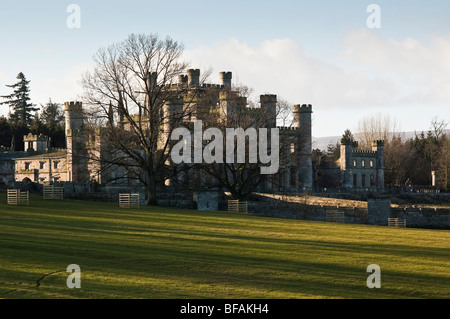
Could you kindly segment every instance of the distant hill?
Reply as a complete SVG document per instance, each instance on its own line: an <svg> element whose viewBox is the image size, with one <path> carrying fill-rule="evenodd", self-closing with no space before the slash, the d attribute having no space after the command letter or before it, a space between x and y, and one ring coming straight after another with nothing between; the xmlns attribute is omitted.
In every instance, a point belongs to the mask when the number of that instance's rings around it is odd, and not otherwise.
<svg viewBox="0 0 450 319"><path fill-rule="evenodd" d="M326 150L328 145L331 144L335 144L339 142L342 135L338 136L323 137L317 138L313 137L312 139L313 145L313 149L315 149ZM414 137L416 133L416 132L400 132L401 136L403 140L406 140ZM354 134L355 138L358 139L358 133ZM447 135L450 136L450 129L448 130L447 131ZM417 131L417 135L418 134L419 134L423 131ZM424 131L425 133L428 131Z"/></svg>

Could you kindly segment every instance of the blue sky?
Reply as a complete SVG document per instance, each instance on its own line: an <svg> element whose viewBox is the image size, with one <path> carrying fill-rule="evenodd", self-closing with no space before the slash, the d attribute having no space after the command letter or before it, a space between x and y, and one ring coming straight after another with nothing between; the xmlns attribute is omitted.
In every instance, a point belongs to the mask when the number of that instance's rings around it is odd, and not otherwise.
<svg viewBox="0 0 450 319"><path fill-rule="evenodd" d="M192 63L193 68L213 68L212 82L218 81L219 71L232 71L235 83L245 84L253 88L256 95L268 93L276 94L294 104L314 104L314 118L313 135L318 137L340 135L347 127L357 132L357 122L363 117L378 113L389 114L404 131L427 130L434 116L450 121L450 41L450 1L413 1L397 0L385 1L337 0L301 1L198 1L141 1L137 0L119 1L60 1L10 1L0 0L0 95L9 94L9 89L4 85L14 83L16 74L23 71L31 83L31 102L39 104L47 102L49 98L57 102L76 99L82 93L78 83L82 73L92 67L92 57L99 48L123 40L131 33L157 33L183 42L186 50L185 58ZM81 29L68 29L66 22L69 15L65 9L72 3L81 7ZM381 6L381 29L368 29L366 22L370 14L365 9L372 3ZM7 114L6 107L0 113Z"/></svg>

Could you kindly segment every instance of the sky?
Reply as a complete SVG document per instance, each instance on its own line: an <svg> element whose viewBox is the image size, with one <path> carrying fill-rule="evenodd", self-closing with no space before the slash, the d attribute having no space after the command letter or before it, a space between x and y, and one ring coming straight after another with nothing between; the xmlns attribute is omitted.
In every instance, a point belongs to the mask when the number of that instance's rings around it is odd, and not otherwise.
<svg viewBox="0 0 450 319"><path fill-rule="evenodd" d="M82 74L94 67L93 57L98 49L125 40L130 33L149 33L167 36L184 44L184 58L193 68L214 70L209 82L219 83L219 71L233 72L233 83L246 85L253 89L255 100L262 94L274 94L292 104L313 104L313 137L340 136L347 129L357 132L358 124L363 118L379 114L390 117L401 131L427 131L434 117L450 122L450 1L385 0L326 0L308 1L222 0L158 1L76 0L12 1L0 0L0 95L10 94L12 90L5 85L15 83L17 74L22 71L30 82L32 104L41 105L51 101L61 103L80 99L83 92L80 83ZM73 19L75 11L69 10L72 3L80 8L78 21ZM367 9L372 4L378 5L379 14L374 21L374 12ZM0 115L8 113L8 106L0 106ZM73 29L68 21L80 23ZM374 29L369 22L380 22Z"/></svg>

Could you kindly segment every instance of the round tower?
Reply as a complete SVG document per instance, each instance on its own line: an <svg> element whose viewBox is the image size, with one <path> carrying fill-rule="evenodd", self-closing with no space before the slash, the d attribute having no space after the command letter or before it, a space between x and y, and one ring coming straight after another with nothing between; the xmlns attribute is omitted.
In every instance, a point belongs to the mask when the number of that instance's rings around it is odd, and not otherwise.
<svg viewBox="0 0 450 319"><path fill-rule="evenodd" d="M293 108L293 127L298 129L299 127L300 129L300 121L301 105L294 105Z"/></svg>
<svg viewBox="0 0 450 319"><path fill-rule="evenodd" d="M181 75L178 75L178 84L180 85L184 85L188 83L188 76L183 74L179 74Z"/></svg>
<svg viewBox="0 0 450 319"><path fill-rule="evenodd" d="M184 102L182 98L173 98L165 103L163 110L164 114L164 132L169 136L171 133L176 127L173 126L176 124L180 124L183 120L180 118L183 112L183 106Z"/></svg>
<svg viewBox="0 0 450 319"><path fill-rule="evenodd" d="M188 82L188 86L193 87L198 87L200 84L200 70L198 69L189 69L188 71L187 69Z"/></svg>
<svg viewBox="0 0 450 319"><path fill-rule="evenodd" d="M277 127L276 123L277 119L277 96L275 95L261 95L260 98L260 102L262 111L265 112L266 119L267 123L267 128L275 128Z"/></svg>
<svg viewBox="0 0 450 319"><path fill-rule="evenodd" d="M376 165L377 169L376 176L376 186L378 190L383 190L384 188L384 168L385 170L384 161L384 141L378 140L380 141L374 141L372 144L372 151L376 152L376 158L377 162Z"/></svg>
<svg viewBox="0 0 450 319"><path fill-rule="evenodd" d="M222 85L226 88L231 88L232 80L232 72L221 72L219 73L220 79L220 85Z"/></svg>
<svg viewBox="0 0 450 319"><path fill-rule="evenodd" d="M345 189L353 189L353 162L352 151L353 145L352 141L347 141L342 138L340 148L340 155L339 164L341 172L341 187Z"/></svg>
<svg viewBox="0 0 450 319"><path fill-rule="evenodd" d="M300 190L307 190L313 188L313 180L312 157L312 105L308 104L302 105L295 105L293 110L294 124L294 128L297 128L297 140L299 152L298 155L298 179Z"/></svg>
<svg viewBox="0 0 450 319"><path fill-rule="evenodd" d="M234 125L232 124L236 122L236 116L238 109L237 100L237 96L235 92L227 91L223 91L219 92L219 104L229 126Z"/></svg>
<svg viewBox="0 0 450 319"><path fill-rule="evenodd" d="M88 179L86 158L85 154L86 150L83 135L81 131L83 127L83 117L82 102L65 102L65 109L66 132L67 154L67 163L68 177L69 181L75 181L82 182Z"/></svg>
<svg viewBox="0 0 450 319"><path fill-rule="evenodd" d="M65 117L66 131L69 130L73 131L76 130L80 130L82 127L83 123L83 119L82 102L66 102L65 105Z"/></svg>

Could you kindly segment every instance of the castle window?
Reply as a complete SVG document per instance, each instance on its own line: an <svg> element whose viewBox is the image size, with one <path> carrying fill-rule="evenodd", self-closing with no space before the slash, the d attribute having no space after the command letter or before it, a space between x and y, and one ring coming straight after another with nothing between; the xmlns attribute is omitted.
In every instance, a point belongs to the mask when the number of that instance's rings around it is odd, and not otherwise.
<svg viewBox="0 0 450 319"><path fill-rule="evenodd" d="M363 188L366 187L366 175L363 174L362 177L362 186Z"/></svg>
<svg viewBox="0 0 450 319"><path fill-rule="evenodd" d="M370 167L373 168L374 166L374 162L372 161L370 161Z"/></svg>
<svg viewBox="0 0 450 319"><path fill-rule="evenodd" d="M45 162L40 162L40 167L39 165L40 169L45 169Z"/></svg>
<svg viewBox="0 0 450 319"><path fill-rule="evenodd" d="M59 163L60 162L55 161L54 164L54 169L58 169Z"/></svg>
<svg viewBox="0 0 450 319"><path fill-rule="evenodd" d="M363 168L364 166L365 168L365 160L364 161L363 159L361 163L363 164L361 164Z"/></svg>
<svg viewBox="0 0 450 319"><path fill-rule="evenodd" d="M358 186L357 181L357 177L358 177L355 173L353 176L353 187L357 188L356 187Z"/></svg>
<svg viewBox="0 0 450 319"><path fill-rule="evenodd" d="M357 160L354 160L353 165L355 167L357 167Z"/></svg>
<svg viewBox="0 0 450 319"><path fill-rule="evenodd" d="M28 170L30 169L30 164L32 163L28 162L25 162L25 169Z"/></svg>
<svg viewBox="0 0 450 319"><path fill-rule="evenodd" d="M293 142L291 145L291 150L290 148L291 154L295 152L295 145Z"/></svg>

